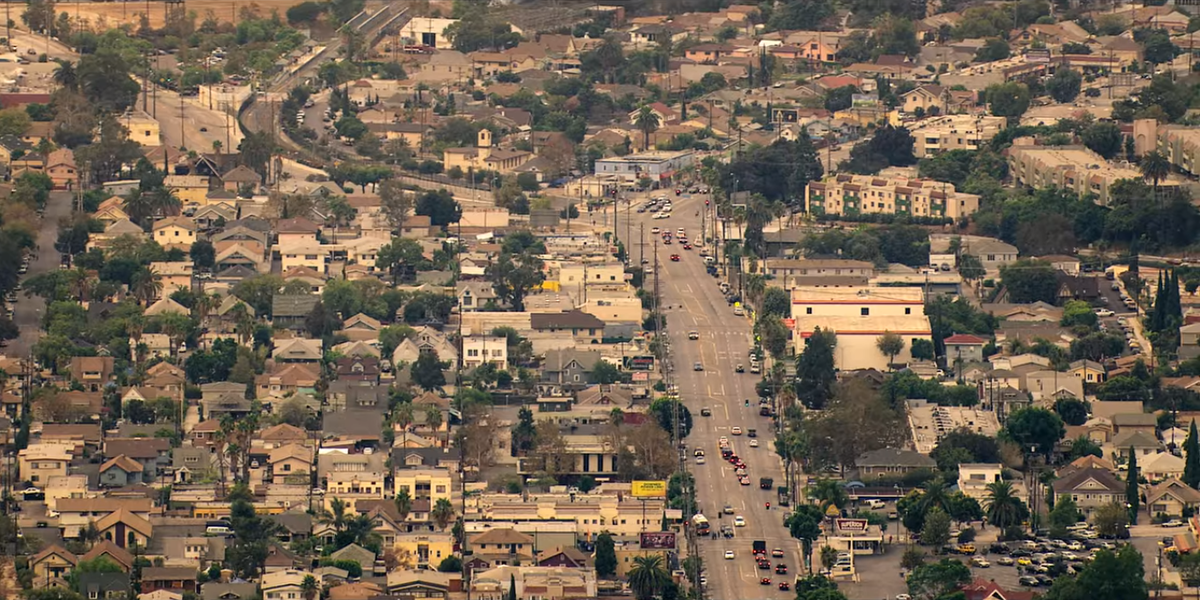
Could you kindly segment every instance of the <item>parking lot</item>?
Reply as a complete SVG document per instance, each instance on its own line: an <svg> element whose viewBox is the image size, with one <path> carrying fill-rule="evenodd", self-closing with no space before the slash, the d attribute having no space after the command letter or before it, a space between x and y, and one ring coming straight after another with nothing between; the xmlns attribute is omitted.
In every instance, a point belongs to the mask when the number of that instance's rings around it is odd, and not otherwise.
<svg viewBox="0 0 1200 600"><path fill-rule="evenodd" d="M928 562L945 558L955 559L970 565L973 577L995 582L1006 589L1045 590L1056 577L1074 572L1090 562L1093 554L1103 548L1117 549L1123 544L1132 544L1142 555L1148 580L1155 577L1157 556L1160 542L1180 529L1154 525L1141 525L1130 528L1131 539L1121 541L1097 539L1054 540L1043 538L1037 540L997 543L997 529L978 530L973 544L975 554L970 556L954 552L953 543L949 553L937 556L929 547L920 547L927 555ZM889 545L884 554L854 557L859 581L840 583L841 590L852 600L891 599L907 590L904 573L900 566L901 557L909 546L897 534L895 543ZM1164 571L1164 581L1178 580L1177 574ZM971 565L972 557L984 561L989 566ZM1094 534L1085 532L1081 525L1077 537ZM898 525L892 521L889 532Z"/></svg>

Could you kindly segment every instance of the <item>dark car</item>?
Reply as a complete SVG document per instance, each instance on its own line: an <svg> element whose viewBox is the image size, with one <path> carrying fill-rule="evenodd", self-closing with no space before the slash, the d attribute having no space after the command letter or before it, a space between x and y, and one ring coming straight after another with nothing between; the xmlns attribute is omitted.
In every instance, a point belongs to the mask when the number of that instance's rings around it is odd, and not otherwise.
<svg viewBox="0 0 1200 600"><path fill-rule="evenodd" d="M763 585L770 585L771 583L771 579L766 577L765 577L761 579L760 584Z"/></svg>
<svg viewBox="0 0 1200 600"><path fill-rule="evenodd" d="M775 574L787 574L788 570L787 566L784 564L778 564L775 568Z"/></svg>
<svg viewBox="0 0 1200 600"><path fill-rule="evenodd" d="M787 582L780 582L778 585L778 589L781 591L789 591L790 589L790 584Z"/></svg>
<svg viewBox="0 0 1200 600"><path fill-rule="evenodd" d="M1043 574L1039 574L1035 576L1036 581L1041 585L1046 586L1050 586L1054 583L1054 579L1047 575Z"/></svg>
<svg viewBox="0 0 1200 600"><path fill-rule="evenodd" d="M1041 584L1038 579L1032 576L1023 576L1018 579L1019 584L1023 586L1030 587L1037 587Z"/></svg>

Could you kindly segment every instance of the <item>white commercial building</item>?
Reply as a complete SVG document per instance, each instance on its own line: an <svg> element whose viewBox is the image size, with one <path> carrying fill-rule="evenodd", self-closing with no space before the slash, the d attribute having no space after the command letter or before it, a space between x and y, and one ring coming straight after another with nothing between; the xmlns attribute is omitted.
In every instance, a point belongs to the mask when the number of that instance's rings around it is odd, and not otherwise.
<svg viewBox="0 0 1200 600"><path fill-rule="evenodd" d="M924 312L924 291L920 288L878 287L821 287L803 286L792 289L792 308L791 315L795 322L796 339L808 339L817 328L837 333L837 344L834 353L836 367L843 370L874 368L887 371L889 357L878 351L877 340L886 333L896 334L904 340L904 349L893 359L897 364L911 361L910 351L913 339L931 339L930 323Z"/></svg>

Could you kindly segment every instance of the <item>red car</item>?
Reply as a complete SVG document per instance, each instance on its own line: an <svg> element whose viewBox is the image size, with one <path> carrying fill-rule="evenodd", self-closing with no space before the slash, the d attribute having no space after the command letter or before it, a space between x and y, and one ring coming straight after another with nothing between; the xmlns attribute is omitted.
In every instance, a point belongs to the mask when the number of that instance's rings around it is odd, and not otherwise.
<svg viewBox="0 0 1200 600"><path fill-rule="evenodd" d="M676 196L680 196L682 193L682 189L675 189L675 194Z"/></svg>
<svg viewBox="0 0 1200 600"><path fill-rule="evenodd" d="M689 243L684 243L682 247L685 250L691 250L692 248L691 244Z"/></svg>
<svg viewBox="0 0 1200 600"><path fill-rule="evenodd" d="M669 259L674 262L679 262L680 260L680 255L676 254L672 254Z"/></svg>
<svg viewBox="0 0 1200 600"><path fill-rule="evenodd" d="M786 582L780 582L778 585L778 589L781 591L789 591L790 589L790 584Z"/></svg>
<svg viewBox="0 0 1200 600"><path fill-rule="evenodd" d="M770 585L771 583L771 579L766 577L765 577L760 580L761 585Z"/></svg>

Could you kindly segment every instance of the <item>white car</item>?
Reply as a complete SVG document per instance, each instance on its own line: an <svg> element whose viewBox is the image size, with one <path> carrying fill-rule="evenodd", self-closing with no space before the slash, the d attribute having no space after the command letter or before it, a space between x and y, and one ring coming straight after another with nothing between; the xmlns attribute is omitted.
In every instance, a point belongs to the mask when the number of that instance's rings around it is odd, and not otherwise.
<svg viewBox="0 0 1200 600"><path fill-rule="evenodd" d="M745 519L740 515L735 517L734 522L734 527L745 527L746 523Z"/></svg>
<svg viewBox="0 0 1200 600"><path fill-rule="evenodd" d="M742 435L742 429L738 426L733 426L731 430L731 434L736 436L737 435Z"/></svg>
<svg viewBox="0 0 1200 600"><path fill-rule="evenodd" d="M749 446L753 448L755 448L759 447L759 443L757 439L750 439Z"/></svg>
<svg viewBox="0 0 1200 600"><path fill-rule="evenodd" d="M660 233L660 228L658 227L653 227L651 231L652 234L657 235Z"/></svg>
<svg viewBox="0 0 1200 600"><path fill-rule="evenodd" d="M743 316L744 314L744 310L739 306L734 308L734 315L737 316Z"/></svg>
<svg viewBox="0 0 1200 600"><path fill-rule="evenodd" d="M727 560L732 560L735 558L735 554L733 550L726 550L724 554L724 558Z"/></svg>
<svg viewBox="0 0 1200 600"><path fill-rule="evenodd" d="M700 456L696 458L696 464L698 465L702 465L706 464L706 460L704 456Z"/></svg>
<svg viewBox="0 0 1200 600"><path fill-rule="evenodd" d="M1114 316L1115 313L1112 310L1100 308L1101 309L1096 309L1095 313L1099 317L1109 317Z"/></svg>

